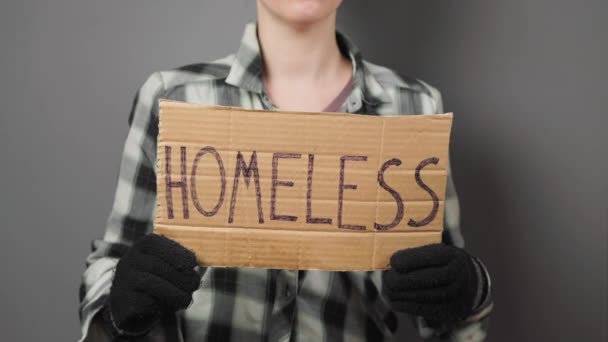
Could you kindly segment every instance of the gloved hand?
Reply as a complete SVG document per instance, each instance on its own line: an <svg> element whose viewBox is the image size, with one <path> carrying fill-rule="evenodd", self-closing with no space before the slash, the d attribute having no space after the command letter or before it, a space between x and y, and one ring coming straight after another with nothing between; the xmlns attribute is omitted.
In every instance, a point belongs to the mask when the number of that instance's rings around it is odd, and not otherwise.
<svg viewBox="0 0 608 342"><path fill-rule="evenodd" d="M466 318L473 313L474 305L478 289L479 279L478 271L471 256L462 249L442 244L434 244L421 247L398 251L391 258L390 262L391 268L383 273L383 293L395 310L423 317L429 326L437 328L456 323Z"/></svg>
<svg viewBox="0 0 608 342"><path fill-rule="evenodd" d="M150 234L135 243L119 261L116 268L112 285L110 290L109 299L103 312L103 320L107 330L113 337L120 336L138 336L147 333L158 323L163 315L173 313L188 306L192 300L192 294L200 285L200 275L194 269L197 264L195 255L178 243L174 241L156 234Z"/></svg>

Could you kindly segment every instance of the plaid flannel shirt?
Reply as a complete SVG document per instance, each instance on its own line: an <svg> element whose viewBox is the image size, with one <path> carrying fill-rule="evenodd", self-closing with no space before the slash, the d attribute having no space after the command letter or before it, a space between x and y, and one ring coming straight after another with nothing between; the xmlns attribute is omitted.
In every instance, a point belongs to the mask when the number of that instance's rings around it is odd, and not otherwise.
<svg viewBox="0 0 608 342"><path fill-rule="evenodd" d="M202 279L201 286L193 295L193 304L175 315L174 338L184 341L389 341L396 328L397 319L381 292L381 272L337 272L201 267ZM158 98L190 102L272 110L276 109L265 92L262 76L263 67L255 22L246 26L240 47L236 53L214 62L190 65L171 70L153 73L138 91L128 120L130 128L124 147L114 201L103 239L93 241L80 289L80 315L83 340L94 340L96 316L109 293L114 270L118 260L135 241L152 231L156 202L156 141L158 130ZM440 92L420 80L399 77L393 70L364 61L359 51L346 36L337 31L336 37L342 53L350 58L353 66L353 90L341 108L342 112L370 115L430 114L443 112ZM440 337L438 332L426 327L423 318L412 317L420 334L423 338L438 338L455 341L482 341L486 335L487 317L492 305L489 287L480 284L477 309L474 316ZM448 172L443 243L464 247L464 241L459 229L459 207L453 183ZM479 274L490 283L487 271L476 258Z"/></svg>

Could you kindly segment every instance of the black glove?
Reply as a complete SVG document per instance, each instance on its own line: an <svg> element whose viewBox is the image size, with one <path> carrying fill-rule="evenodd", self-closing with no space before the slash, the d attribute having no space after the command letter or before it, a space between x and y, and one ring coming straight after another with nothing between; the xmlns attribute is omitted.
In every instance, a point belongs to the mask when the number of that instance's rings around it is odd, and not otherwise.
<svg viewBox="0 0 608 342"><path fill-rule="evenodd" d="M471 256L461 249L443 244L435 244L416 248L402 250L395 253L390 260L391 268L383 273L383 292L395 310L423 317L429 326L437 328L453 324L466 318L472 314L478 289L478 271Z"/></svg>
<svg viewBox="0 0 608 342"><path fill-rule="evenodd" d="M195 255L175 241L155 234L150 234L135 243L119 261L117 265L107 304L102 313L104 324L111 336L139 336L148 332L159 322L163 315L173 313L188 306L192 300L192 293L199 288L201 276L195 270L197 263Z"/></svg>

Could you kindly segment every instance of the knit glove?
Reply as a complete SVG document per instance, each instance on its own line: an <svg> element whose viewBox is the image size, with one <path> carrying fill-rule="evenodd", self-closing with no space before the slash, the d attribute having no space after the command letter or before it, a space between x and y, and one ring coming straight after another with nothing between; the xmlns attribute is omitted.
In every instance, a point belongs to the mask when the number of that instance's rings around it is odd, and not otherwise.
<svg viewBox="0 0 608 342"><path fill-rule="evenodd" d="M434 244L416 248L401 250L395 253L391 258L390 262L391 268L383 273L383 293L395 310L424 318L428 325L435 328L444 327L463 320L472 314L477 296L480 274L471 256L461 249L443 244Z"/></svg>
<svg viewBox="0 0 608 342"><path fill-rule="evenodd" d="M193 253L174 241L156 234L149 234L136 242L118 262L107 303L102 312L104 325L106 329L112 337L125 336L141 336L153 329L163 316L185 308L192 302L192 294L200 285L201 276L194 269L197 265L196 257Z"/></svg>

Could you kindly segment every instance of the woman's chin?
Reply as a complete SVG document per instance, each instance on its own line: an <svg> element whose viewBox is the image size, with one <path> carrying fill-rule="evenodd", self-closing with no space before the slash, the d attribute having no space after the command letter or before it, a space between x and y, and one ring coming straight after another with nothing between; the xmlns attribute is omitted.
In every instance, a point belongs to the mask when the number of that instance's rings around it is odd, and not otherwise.
<svg viewBox="0 0 608 342"><path fill-rule="evenodd" d="M283 18L283 20L295 25L309 25L321 21L334 13L341 3L341 0L262 0L262 3L273 13L277 16Z"/></svg>

